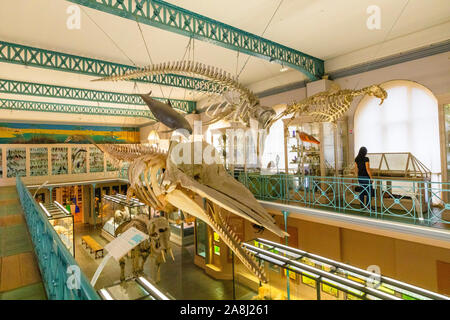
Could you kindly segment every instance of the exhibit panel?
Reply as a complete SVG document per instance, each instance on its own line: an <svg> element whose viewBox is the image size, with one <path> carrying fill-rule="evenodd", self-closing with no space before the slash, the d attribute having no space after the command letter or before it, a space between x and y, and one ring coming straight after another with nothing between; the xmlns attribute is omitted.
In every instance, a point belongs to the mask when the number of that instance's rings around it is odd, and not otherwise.
<svg viewBox="0 0 450 320"><path fill-rule="evenodd" d="M16 172L26 180L30 184L41 184L46 181L53 182L70 182L74 179L83 180L103 178L103 176L113 177L117 177L118 173L122 168L110 165L109 167L102 166L103 162L98 165L98 160L94 160L95 164L94 172L88 172L90 157L88 150L89 145L49 144L34 144L18 145L0 144L0 151L2 164L0 174L0 185L13 185L16 177ZM94 152L94 157L98 157L98 153Z"/></svg>
<svg viewBox="0 0 450 320"><path fill-rule="evenodd" d="M7 149L7 178L11 178L19 176L25 176L27 175L26 164L26 149L22 148L17 148L13 149Z"/></svg>
<svg viewBox="0 0 450 320"><path fill-rule="evenodd" d="M33 176L44 176L48 175L48 152L47 148L31 148L30 151L30 175Z"/></svg>

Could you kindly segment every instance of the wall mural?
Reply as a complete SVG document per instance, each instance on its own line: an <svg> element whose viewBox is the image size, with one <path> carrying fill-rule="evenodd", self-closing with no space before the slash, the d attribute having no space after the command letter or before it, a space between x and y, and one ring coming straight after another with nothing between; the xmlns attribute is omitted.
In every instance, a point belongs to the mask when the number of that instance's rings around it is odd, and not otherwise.
<svg viewBox="0 0 450 320"><path fill-rule="evenodd" d="M51 151L52 171L52 175L68 174L68 148L64 147L61 147L57 148L52 148Z"/></svg>
<svg viewBox="0 0 450 320"><path fill-rule="evenodd" d="M78 126L74 125L40 124L10 123L0 123L0 144L41 144L64 143L67 138L72 135L86 135L91 137L97 143L139 143L139 128L125 127L89 126L82 125ZM77 141L73 143L91 143L87 141Z"/></svg>
<svg viewBox="0 0 450 320"><path fill-rule="evenodd" d="M87 149L83 147L73 147L72 150L71 159L72 157L72 173L76 174L77 173L87 173L87 165L86 161L87 157Z"/></svg>
<svg viewBox="0 0 450 320"><path fill-rule="evenodd" d="M33 176L43 176L48 175L48 152L47 148L31 148L30 151L30 175Z"/></svg>
<svg viewBox="0 0 450 320"><path fill-rule="evenodd" d="M18 176L26 176L26 149L22 148L15 148L13 149L8 149L7 152L7 177L10 178Z"/></svg>

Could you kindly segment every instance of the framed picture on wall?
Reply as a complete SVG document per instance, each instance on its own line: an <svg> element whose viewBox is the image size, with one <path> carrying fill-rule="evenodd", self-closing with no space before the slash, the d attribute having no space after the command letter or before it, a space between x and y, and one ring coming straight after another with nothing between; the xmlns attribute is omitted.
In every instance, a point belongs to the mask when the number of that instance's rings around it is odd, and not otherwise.
<svg viewBox="0 0 450 320"><path fill-rule="evenodd" d="M30 148L30 175L33 176L43 176L48 175L48 149L46 148Z"/></svg>
<svg viewBox="0 0 450 320"><path fill-rule="evenodd" d="M7 152L7 178L14 178L18 176L26 176L26 149L24 148L15 148L13 149L8 149Z"/></svg>
<svg viewBox="0 0 450 320"><path fill-rule="evenodd" d="M89 157L90 171L91 173L98 172L103 172L104 170L104 161L103 154L98 148L94 147L90 147L89 150Z"/></svg>
<svg viewBox="0 0 450 320"><path fill-rule="evenodd" d="M109 157L106 157L106 168L108 172L112 172L117 171L119 170L117 166L113 163L114 162L110 160Z"/></svg>
<svg viewBox="0 0 450 320"><path fill-rule="evenodd" d="M51 149L51 159L52 171L52 175L55 175L68 174L68 148L66 147L55 147Z"/></svg>
<svg viewBox="0 0 450 320"><path fill-rule="evenodd" d="M75 147L73 148L72 149L71 157L72 165L72 173L76 174L83 173L87 173L87 152L86 148L82 147Z"/></svg>

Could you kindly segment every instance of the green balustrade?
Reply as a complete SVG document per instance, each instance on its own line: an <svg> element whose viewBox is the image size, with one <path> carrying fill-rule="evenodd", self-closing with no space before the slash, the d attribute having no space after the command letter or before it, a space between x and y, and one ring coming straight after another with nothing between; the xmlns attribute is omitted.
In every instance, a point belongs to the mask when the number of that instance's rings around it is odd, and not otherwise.
<svg viewBox="0 0 450 320"><path fill-rule="evenodd" d="M26 220L31 237L48 298L52 300L100 300L99 296L91 285L73 257L61 240L58 235L49 222L46 216L38 206L30 193L22 181L20 177L16 177L16 184L22 208L25 214Z"/></svg>

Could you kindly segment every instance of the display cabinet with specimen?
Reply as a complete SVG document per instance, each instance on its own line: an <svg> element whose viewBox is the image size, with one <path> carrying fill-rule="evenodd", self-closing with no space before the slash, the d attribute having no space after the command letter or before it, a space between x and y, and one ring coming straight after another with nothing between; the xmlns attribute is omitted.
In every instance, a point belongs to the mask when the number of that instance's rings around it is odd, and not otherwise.
<svg viewBox="0 0 450 320"><path fill-rule="evenodd" d="M48 175L48 149L46 148L30 148L30 175L33 176L44 176Z"/></svg>
<svg viewBox="0 0 450 320"><path fill-rule="evenodd" d="M26 176L26 149L24 148L17 148L13 149L8 149L7 152L7 177L9 178L13 178L19 176Z"/></svg>
<svg viewBox="0 0 450 320"><path fill-rule="evenodd" d="M52 174L53 175L57 175L68 174L68 148L66 147L55 147L51 149Z"/></svg>

